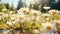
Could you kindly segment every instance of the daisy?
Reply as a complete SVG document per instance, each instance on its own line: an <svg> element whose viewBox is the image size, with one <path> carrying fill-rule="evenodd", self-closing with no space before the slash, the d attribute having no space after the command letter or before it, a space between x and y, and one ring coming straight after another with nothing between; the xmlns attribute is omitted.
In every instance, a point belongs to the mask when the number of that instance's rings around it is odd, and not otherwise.
<svg viewBox="0 0 60 34"><path fill-rule="evenodd" d="M22 22L25 17L26 19L26 16L24 15L17 15L15 21Z"/></svg>
<svg viewBox="0 0 60 34"><path fill-rule="evenodd" d="M30 14L37 16L38 14L38 16L42 13L39 11L35 10L31 10Z"/></svg>
<svg viewBox="0 0 60 34"><path fill-rule="evenodd" d="M55 24L56 28L56 30L55 30L57 34L59 33L60 29L60 20L54 20L53 23Z"/></svg>
<svg viewBox="0 0 60 34"><path fill-rule="evenodd" d="M30 12L29 9L30 8L24 8L26 7L19 9L20 10L16 12L18 13L22 12L20 13L26 13Z"/></svg>
<svg viewBox="0 0 60 34"><path fill-rule="evenodd" d="M52 7L42 7L45 9L50 9Z"/></svg>
<svg viewBox="0 0 60 34"><path fill-rule="evenodd" d="M51 10L47 13L52 14L58 14L58 10Z"/></svg>
<svg viewBox="0 0 60 34"><path fill-rule="evenodd" d="M49 22L45 23L42 23L43 29L45 33L51 33L52 34L54 32L55 28L55 24L53 24Z"/></svg>
<svg viewBox="0 0 60 34"><path fill-rule="evenodd" d="M22 22L27 23L28 22L28 18L25 18L25 20L24 18Z"/></svg>
<svg viewBox="0 0 60 34"><path fill-rule="evenodd" d="M59 29L60 27L60 20L54 20L53 22Z"/></svg>

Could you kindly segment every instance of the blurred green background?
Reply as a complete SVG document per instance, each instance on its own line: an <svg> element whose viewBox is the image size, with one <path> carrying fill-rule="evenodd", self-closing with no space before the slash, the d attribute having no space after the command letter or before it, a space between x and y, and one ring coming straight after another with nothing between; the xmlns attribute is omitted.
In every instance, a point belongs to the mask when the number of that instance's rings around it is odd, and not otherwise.
<svg viewBox="0 0 60 34"><path fill-rule="evenodd" d="M28 8L37 10L41 9L42 12L46 12L45 11L43 8L45 5L46 3L46 5L52 7L49 9L55 9L60 10L60 0L28 0L30 1L26 0L0 0L0 11L1 13L2 9L6 8L6 9L14 11L15 10L17 10L21 8L22 7L30 7ZM39 8L39 7L41 3L41 8Z"/></svg>

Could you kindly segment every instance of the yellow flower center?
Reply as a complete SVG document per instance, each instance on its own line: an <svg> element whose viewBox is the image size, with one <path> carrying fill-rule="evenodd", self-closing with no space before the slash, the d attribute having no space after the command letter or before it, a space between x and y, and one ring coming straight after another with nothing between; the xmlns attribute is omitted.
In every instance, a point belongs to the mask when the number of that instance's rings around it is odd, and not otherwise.
<svg viewBox="0 0 60 34"><path fill-rule="evenodd" d="M47 26L46 28L47 30L51 30L51 26Z"/></svg>
<svg viewBox="0 0 60 34"><path fill-rule="evenodd" d="M55 10L53 13L52 11L52 14L56 14Z"/></svg>
<svg viewBox="0 0 60 34"><path fill-rule="evenodd" d="M23 16L19 16L20 20L22 17Z"/></svg>
<svg viewBox="0 0 60 34"><path fill-rule="evenodd" d="M34 12L34 15L37 15L37 12Z"/></svg>
<svg viewBox="0 0 60 34"><path fill-rule="evenodd" d="M24 8L23 12L25 13L26 11Z"/></svg>

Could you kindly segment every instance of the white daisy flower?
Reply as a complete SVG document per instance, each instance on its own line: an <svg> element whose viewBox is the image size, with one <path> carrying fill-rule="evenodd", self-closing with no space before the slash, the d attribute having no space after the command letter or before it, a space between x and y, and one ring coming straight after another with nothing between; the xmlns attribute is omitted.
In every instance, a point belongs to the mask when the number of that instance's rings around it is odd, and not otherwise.
<svg viewBox="0 0 60 34"><path fill-rule="evenodd" d="M60 20L55 20L52 22L56 25L59 25L60 27Z"/></svg>
<svg viewBox="0 0 60 34"><path fill-rule="evenodd" d="M24 8L26 7L19 9L20 10L16 12L18 12L21 13L19 12L26 13L30 12L29 9L30 8Z"/></svg>
<svg viewBox="0 0 60 34"><path fill-rule="evenodd" d="M38 15L38 16L42 13L39 11L35 10L31 10L31 13L30 14L34 15Z"/></svg>
<svg viewBox="0 0 60 34"><path fill-rule="evenodd" d="M31 19L28 18L24 18L22 22L26 23L27 22Z"/></svg>
<svg viewBox="0 0 60 34"><path fill-rule="evenodd" d="M37 29L35 29L34 32L36 34L40 33L41 32Z"/></svg>
<svg viewBox="0 0 60 34"><path fill-rule="evenodd" d="M52 14L58 14L58 10L51 10L47 13Z"/></svg>
<svg viewBox="0 0 60 34"><path fill-rule="evenodd" d="M56 25L49 22L46 23L42 23L42 25L44 29L44 31L54 31L55 27L54 26Z"/></svg>
<svg viewBox="0 0 60 34"><path fill-rule="evenodd" d="M21 22L23 19L24 18L20 15L16 17L15 21Z"/></svg>

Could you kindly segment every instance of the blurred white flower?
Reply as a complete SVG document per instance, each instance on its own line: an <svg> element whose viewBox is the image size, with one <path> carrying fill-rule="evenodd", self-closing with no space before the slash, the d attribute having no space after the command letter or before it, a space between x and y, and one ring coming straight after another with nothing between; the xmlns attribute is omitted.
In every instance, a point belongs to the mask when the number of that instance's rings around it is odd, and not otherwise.
<svg viewBox="0 0 60 34"><path fill-rule="evenodd" d="M26 23L27 22L31 19L29 18L24 18L22 22Z"/></svg>
<svg viewBox="0 0 60 34"><path fill-rule="evenodd" d="M52 7L42 7L45 9L50 9Z"/></svg>
<svg viewBox="0 0 60 34"><path fill-rule="evenodd" d="M20 19L26 18L27 17L23 14L19 15L18 13L17 18Z"/></svg>
<svg viewBox="0 0 60 34"><path fill-rule="evenodd" d="M38 16L42 13L39 11L35 10L31 10L30 14L34 15L38 15Z"/></svg>
<svg viewBox="0 0 60 34"><path fill-rule="evenodd" d="M53 20L53 24L60 25L60 20Z"/></svg>
<svg viewBox="0 0 60 34"><path fill-rule="evenodd" d="M16 12L18 13L22 12L20 13L26 13L30 12L29 9L30 8L24 8L26 7L19 9L20 10Z"/></svg>
<svg viewBox="0 0 60 34"><path fill-rule="evenodd" d="M9 16L9 14L2 14L3 19L4 18L8 18Z"/></svg>
<svg viewBox="0 0 60 34"><path fill-rule="evenodd" d="M22 15L17 15L16 19L14 20L20 22L24 19L24 16Z"/></svg>
<svg viewBox="0 0 60 34"><path fill-rule="evenodd" d="M58 14L58 10L51 10L47 13L52 14Z"/></svg>

